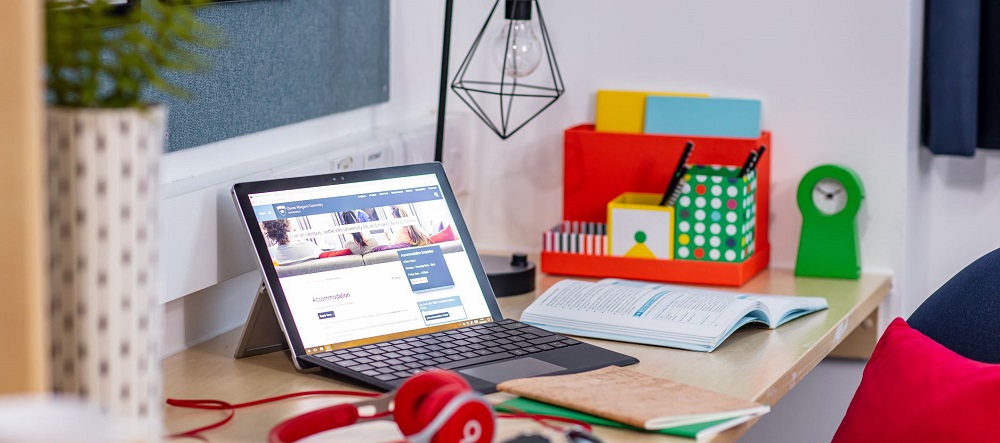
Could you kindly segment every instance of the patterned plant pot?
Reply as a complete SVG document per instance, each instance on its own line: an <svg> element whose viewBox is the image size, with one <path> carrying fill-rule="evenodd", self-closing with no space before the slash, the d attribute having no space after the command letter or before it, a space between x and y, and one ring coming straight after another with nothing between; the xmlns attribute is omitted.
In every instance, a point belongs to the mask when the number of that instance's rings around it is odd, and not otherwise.
<svg viewBox="0 0 1000 443"><path fill-rule="evenodd" d="M160 106L146 109L83 109L49 108L47 134L49 188L52 385L55 392L79 397L123 423L128 433L143 440L158 440L161 428L161 374L159 348L159 304L155 289L158 168L163 145L166 110Z"/></svg>

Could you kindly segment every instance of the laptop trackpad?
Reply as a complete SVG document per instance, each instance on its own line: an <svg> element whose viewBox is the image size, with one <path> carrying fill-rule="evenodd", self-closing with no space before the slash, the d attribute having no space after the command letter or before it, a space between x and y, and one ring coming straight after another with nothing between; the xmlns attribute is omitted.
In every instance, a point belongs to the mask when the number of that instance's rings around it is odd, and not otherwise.
<svg viewBox="0 0 1000 443"><path fill-rule="evenodd" d="M514 379L530 377L552 373L559 371L565 370L566 368L529 357L517 359L461 370L458 372L493 383L498 384L502 382Z"/></svg>

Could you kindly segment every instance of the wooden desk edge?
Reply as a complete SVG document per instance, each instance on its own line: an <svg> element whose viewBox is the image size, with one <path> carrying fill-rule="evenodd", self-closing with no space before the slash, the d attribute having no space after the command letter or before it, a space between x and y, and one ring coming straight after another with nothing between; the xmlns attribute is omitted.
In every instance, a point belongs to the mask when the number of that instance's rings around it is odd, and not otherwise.
<svg viewBox="0 0 1000 443"><path fill-rule="evenodd" d="M868 318L877 311L880 304L887 296L891 288L891 278L887 278L875 290L872 296L864 299L850 311L844 319L839 323L837 328L827 332L807 353L803 354L781 378L771 387L757 394L752 400L773 406L807 374L813 369ZM877 327L873 333L877 334Z"/></svg>

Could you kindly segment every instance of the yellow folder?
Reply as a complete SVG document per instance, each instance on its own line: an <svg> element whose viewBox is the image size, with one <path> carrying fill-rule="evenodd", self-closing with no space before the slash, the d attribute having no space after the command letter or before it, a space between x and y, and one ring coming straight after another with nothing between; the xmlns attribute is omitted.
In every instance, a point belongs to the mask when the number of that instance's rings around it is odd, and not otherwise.
<svg viewBox="0 0 1000 443"><path fill-rule="evenodd" d="M595 129L602 132L637 133L644 133L645 109L646 98L648 95L663 96L699 97L709 97L709 94L693 93L664 92L623 91L614 90L597 90Z"/></svg>

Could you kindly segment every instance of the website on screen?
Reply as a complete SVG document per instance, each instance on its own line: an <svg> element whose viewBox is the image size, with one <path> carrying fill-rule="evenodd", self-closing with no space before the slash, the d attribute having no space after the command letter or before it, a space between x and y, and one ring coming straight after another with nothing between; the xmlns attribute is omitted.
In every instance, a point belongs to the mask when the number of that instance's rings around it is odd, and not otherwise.
<svg viewBox="0 0 1000 443"><path fill-rule="evenodd" d="M250 200L304 347L309 354L490 321L490 312L435 175L425 175L249 195Z"/></svg>

